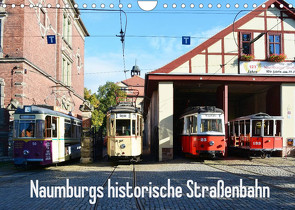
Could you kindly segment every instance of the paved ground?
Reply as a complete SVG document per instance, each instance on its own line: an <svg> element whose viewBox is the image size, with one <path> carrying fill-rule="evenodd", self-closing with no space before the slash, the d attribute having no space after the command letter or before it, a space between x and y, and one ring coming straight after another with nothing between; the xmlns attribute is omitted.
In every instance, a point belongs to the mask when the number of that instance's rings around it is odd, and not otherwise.
<svg viewBox="0 0 295 210"><path fill-rule="evenodd" d="M295 209L295 158L284 159L280 158L258 159L249 160L233 158L222 160L207 160L200 162L193 159L182 159L182 158L164 163L143 163L134 165L122 164L115 166L111 163L97 163L89 165L82 165L74 162L55 167L38 168L27 170L17 170L8 162L0 162L0 209L122 209L217 209ZM203 197L199 198L194 196L190 198L191 190L187 185L187 181L197 182L200 189L196 192L201 192L201 188L216 186L219 179L224 182L224 187L239 186L242 179L244 186L255 186L255 179L258 179L258 185L270 188L270 198L239 198L233 196L216 198L211 198L213 191L205 192ZM120 188L129 184L132 190L134 179L133 167L135 166L137 190L142 190L144 186L150 187L157 191L156 186L160 188L168 185L168 178L174 188L178 187L182 192L178 194L179 198L160 198L151 190L151 198L148 190L136 200L135 196L120 198L126 191ZM51 196L51 187L58 186L66 186L66 179L69 179L69 186L72 186L76 194L71 198L39 198L44 195ZM31 180L36 186L36 180L39 180L39 197L30 198ZM107 181L110 177L112 189L117 189L117 195L110 193ZM89 191L85 191L82 197L83 186L87 186ZM93 198L100 193L101 198Z"/></svg>

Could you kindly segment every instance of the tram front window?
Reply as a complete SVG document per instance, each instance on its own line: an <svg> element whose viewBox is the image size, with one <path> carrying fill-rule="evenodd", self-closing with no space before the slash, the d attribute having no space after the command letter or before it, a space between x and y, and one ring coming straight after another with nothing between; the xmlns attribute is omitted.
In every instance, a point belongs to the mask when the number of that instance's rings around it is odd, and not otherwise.
<svg viewBox="0 0 295 210"><path fill-rule="evenodd" d="M201 130L202 134L204 132L223 132L222 127L222 120L220 119L202 119L201 122Z"/></svg>
<svg viewBox="0 0 295 210"><path fill-rule="evenodd" d="M18 137L35 137L35 120L20 120L19 122L18 129L19 127L18 133Z"/></svg>
<svg viewBox="0 0 295 210"><path fill-rule="evenodd" d="M127 120L117 120L116 123L116 136L130 136L130 121L129 119Z"/></svg>

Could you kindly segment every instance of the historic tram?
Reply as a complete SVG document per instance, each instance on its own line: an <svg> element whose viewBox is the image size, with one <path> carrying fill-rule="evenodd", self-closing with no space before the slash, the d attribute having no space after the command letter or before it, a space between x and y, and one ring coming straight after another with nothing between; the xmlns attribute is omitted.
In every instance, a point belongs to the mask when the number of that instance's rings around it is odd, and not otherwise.
<svg viewBox="0 0 295 210"><path fill-rule="evenodd" d="M181 140L182 148L183 153L199 157L204 156L212 157L219 156L224 156L225 154L226 141L225 137L224 114L222 110L213 106L194 106L196 107L191 107L185 110L185 112L180 118L180 122L182 126Z"/></svg>
<svg viewBox="0 0 295 210"><path fill-rule="evenodd" d="M24 106L24 108L17 109L14 115L13 141L14 143L14 161L15 165L19 165L36 164L45 165L62 162L71 159L80 157L81 143L81 120L76 118L47 108L36 106Z"/></svg>
<svg viewBox="0 0 295 210"><path fill-rule="evenodd" d="M259 113L251 115L237 118L229 122L229 146L231 150L240 149L245 150L249 155L259 155L263 158L275 151L282 151L283 145L283 140L281 131L282 129L282 123L283 117L279 116L271 116L267 114L263 113Z"/></svg>
<svg viewBox="0 0 295 210"><path fill-rule="evenodd" d="M118 105L110 108L107 114L107 149L108 157L112 160L119 161L124 160L139 162L142 154L142 136L143 126L142 115L139 109L135 106L134 102L126 102L122 101L117 103Z"/></svg>

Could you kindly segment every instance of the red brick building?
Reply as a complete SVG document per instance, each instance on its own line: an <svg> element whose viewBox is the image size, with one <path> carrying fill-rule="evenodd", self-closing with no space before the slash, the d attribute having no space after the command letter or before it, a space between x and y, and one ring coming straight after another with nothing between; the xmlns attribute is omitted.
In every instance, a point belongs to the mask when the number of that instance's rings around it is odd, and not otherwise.
<svg viewBox="0 0 295 210"><path fill-rule="evenodd" d="M73 9L75 4L74 0L62 1L61 0L55 1L49 0L41 7L38 2L34 2L34 7L29 6L27 1L17 0L13 2L17 6L13 7L6 2L8 6L0 8L0 26L1 31L0 35L1 39L0 64L0 134L0 155L7 155L7 146L10 135L9 128L13 119L13 113L16 108L23 105L42 104L53 106L66 111L71 112L75 115L80 115L79 106L83 103L84 77L84 46L85 38L89 35L80 17L78 9ZM47 39L47 35L55 35L56 39L56 44L48 44ZM48 3L54 7L57 3L61 6L57 9L49 8ZM24 3L24 7L18 6Z"/></svg>

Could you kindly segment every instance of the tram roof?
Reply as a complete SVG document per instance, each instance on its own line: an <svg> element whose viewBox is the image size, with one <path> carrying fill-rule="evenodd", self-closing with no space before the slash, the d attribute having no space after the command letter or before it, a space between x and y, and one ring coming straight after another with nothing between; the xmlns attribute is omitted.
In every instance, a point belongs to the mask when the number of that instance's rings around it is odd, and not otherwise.
<svg viewBox="0 0 295 210"><path fill-rule="evenodd" d="M281 120L284 118L281 116L271 116L268 114L261 112L258 113L246 116L244 116L237 118L233 120L230 121L248 120L250 119L259 120L266 119L270 120L272 119L277 120Z"/></svg>
<svg viewBox="0 0 295 210"><path fill-rule="evenodd" d="M196 113L217 113L222 114L224 113L222 109L218 108L217 108L214 106L194 106L192 107L186 108L184 112L181 117L183 117L187 115L190 115Z"/></svg>
<svg viewBox="0 0 295 210"><path fill-rule="evenodd" d="M17 108L17 111L16 109L15 114L46 114L58 116L67 118L71 118L72 119L81 121L81 120L77 118L63 113L46 108L37 106L32 105L34 106L24 106L23 108ZM25 111L25 108L27 107L31 107L31 111L29 112Z"/></svg>
<svg viewBox="0 0 295 210"><path fill-rule="evenodd" d="M133 113L140 113L140 110L137 108L133 106L129 106L119 105L118 106L112 107L109 108L108 112L113 113L124 113L128 112Z"/></svg>

